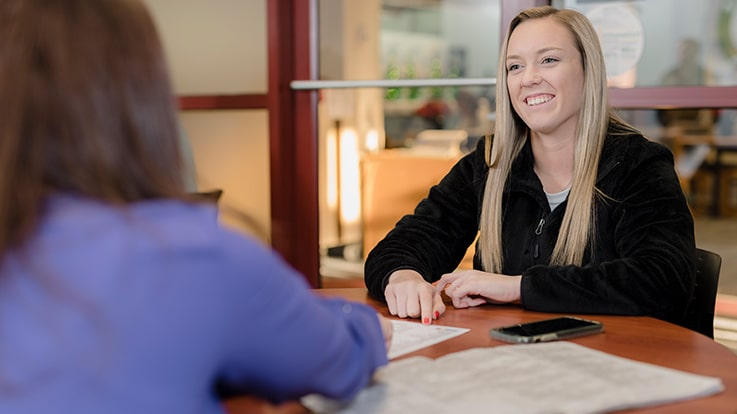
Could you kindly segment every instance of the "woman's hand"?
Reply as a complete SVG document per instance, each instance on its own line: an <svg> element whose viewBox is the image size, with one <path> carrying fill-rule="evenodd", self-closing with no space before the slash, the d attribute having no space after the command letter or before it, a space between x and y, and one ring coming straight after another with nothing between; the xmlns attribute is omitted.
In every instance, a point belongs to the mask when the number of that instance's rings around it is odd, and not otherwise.
<svg viewBox="0 0 737 414"><path fill-rule="evenodd" d="M395 315L401 318L421 318L422 324L430 324L432 320L437 319L446 309L439 291L436 292L432 285L422 278L420 274L413 270L404 269L395 272L390 275L388 284L385 289L385 295L390 314Z"/></svg>
<svg viewBox="0 0 737 414"><path fill-rule="evenodd" d="M473 270L464 270L443 275L436 285L435 290L438 295L444 290L456 308L464 308L476 306L489 302L496 303L508 303L519 302L521 294L520 292L521 276L510 276Z"/></svg>

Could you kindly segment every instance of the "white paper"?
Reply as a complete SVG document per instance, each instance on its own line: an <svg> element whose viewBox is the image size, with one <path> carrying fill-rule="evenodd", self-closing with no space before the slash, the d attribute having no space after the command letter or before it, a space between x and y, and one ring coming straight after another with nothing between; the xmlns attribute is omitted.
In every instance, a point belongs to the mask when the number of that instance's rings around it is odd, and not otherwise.
<svg viewBox="0 0 737 414"><path fill-rule="evenodd" d="M393 334L391 344L388 353L388 358L393 359L400 356L438 343L460 335L469 331L470 329L437 325L423 325L418 322L413 322L392 320L393 330Z"/></svg>
<svg viewBox="0 0 737 414"><path fill-rule="evenodd" d="M724 390L721 379L697 375L622 358L565 341L547 343L510 345L485 348L476 348L449 354L435 360L422 357L414 357L393 362L378 371L372 384L366 388L351 402L341 403L315 396L304 397L302 403L315 413L370 414L387 414L420 412L424 414L493 412L522 414L531 413L561 413L574 414L601 413L628 408L641 407L711 395Z"/></svg>

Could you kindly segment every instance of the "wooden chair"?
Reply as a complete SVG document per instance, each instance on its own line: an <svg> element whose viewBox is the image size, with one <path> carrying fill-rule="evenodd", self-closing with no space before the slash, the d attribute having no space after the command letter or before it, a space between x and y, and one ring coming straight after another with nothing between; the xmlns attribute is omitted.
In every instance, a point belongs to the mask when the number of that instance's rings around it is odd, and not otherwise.
<svg viewBox="0 0 737 414"><path fill-rule="evenodd" d="M395 225L406 214L411 214L417 205L428 193L431 187L442 179L458 160L457 156L442 155L391 149L366 156L362 161L362 209L363 257L365 258L371 250ZM462 268L472 268L475 249L472 244L460 266Z"/></svg>
<svg viewBox="0 0 737 414"><path fill-rule="evenodd" d="M201 200L206 201L213 202L211 203L217 204L219 201L224 191L220 189L214 189L214 190L199 192L189 193L194 197Z"/></svg>
<svg viewBox="0 0 737 414"><path fill-rule="evenodd" d="M696 277L694 291L693 295L687 310L687 323L690 328L707 336L713 339L714 316L717 290L722 257L716 253L702 249L696 248Z"/></svg>

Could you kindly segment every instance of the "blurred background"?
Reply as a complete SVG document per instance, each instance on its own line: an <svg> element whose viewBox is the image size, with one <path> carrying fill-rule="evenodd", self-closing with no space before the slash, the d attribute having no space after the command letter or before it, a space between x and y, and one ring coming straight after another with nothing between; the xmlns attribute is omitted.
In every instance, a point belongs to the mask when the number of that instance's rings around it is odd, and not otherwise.
<svg viewBox="0 0 737 414"><path fill-rule="evenodd" d="M546 4L580 10L594 22L605 52L611 105L650 138L668 145L674 153L681 182L695 215L697 244L723 256L718 305L719 314L737 316L737 29L737 0L631 0L627 1L585 0L316 0L289 2L278 0L145 0L153 13L163 37L181 109L182 134L190 145L198 190L222 189L221 220L228 225L255 235L276 249L316 287L336 283L361 285L363 256L403 214L409 213L428 189L494 125L494 100L499 43L509 21L521 8ZM737 343L737 335L721 338Z"/></svg>

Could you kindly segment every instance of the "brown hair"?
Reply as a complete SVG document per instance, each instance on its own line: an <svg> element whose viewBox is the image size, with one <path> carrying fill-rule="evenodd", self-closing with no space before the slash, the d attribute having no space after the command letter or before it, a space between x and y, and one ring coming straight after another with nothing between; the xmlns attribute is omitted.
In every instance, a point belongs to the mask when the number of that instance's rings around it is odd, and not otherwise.
<svg viewBox="0 0 737 414"><path fill-rule="evenodd" d="M117 204L162 197L184 197L175 106L163 52L155 26L145 7L137 0L1 0L0 5L0 94L5 102L0 113L0 163L3 167L0 182L0 255L25 241L34 231L43 212L44 199L53 193L69 193Z"/></svg>

